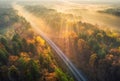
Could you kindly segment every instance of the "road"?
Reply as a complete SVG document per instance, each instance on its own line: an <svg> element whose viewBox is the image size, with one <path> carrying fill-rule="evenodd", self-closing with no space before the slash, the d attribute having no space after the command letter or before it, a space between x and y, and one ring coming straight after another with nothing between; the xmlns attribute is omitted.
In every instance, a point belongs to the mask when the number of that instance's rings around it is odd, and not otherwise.
<svg viewBox="0 0 120 81"><path fill-rule="evenodd" d="M39 27L43 27L41 28L46 27L48 26L41 20L43 19L40 19L26 11L22 6L15 4L13 4L13 8L18 11L18 15L19 15L25 18L31 25L36 32L45 40L46 40L46 41L58 55L63 61L74 76L77 81L87 81L87 80L81 71L77 69L74 65L65 55L54 42L47 37L45 33L41 31Z"/></svg>

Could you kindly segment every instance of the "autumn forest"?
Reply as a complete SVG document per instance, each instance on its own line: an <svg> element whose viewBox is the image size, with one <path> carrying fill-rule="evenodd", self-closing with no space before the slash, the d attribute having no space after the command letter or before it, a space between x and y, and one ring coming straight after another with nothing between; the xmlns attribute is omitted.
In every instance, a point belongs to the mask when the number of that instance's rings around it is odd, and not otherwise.
<svg viewBox="0 0 120 81"><path fill-rule="evenodd" d="M96 4L86 4L79 4L63 2L45 2L39 1L40 5L38 2L27 2L21 1L13 3L14 2L7 3L1 1L0 6L0 81L120 81L120 32L119 30L120 24L118 23L120 19L119 14L120 7L113 5L114 6L108 5L99 5L96 8ZM89 10L92 8L93 6L93 10ZM94 21L96 23L90 23ZM85 9L82 7L85 6Z"/></svg>

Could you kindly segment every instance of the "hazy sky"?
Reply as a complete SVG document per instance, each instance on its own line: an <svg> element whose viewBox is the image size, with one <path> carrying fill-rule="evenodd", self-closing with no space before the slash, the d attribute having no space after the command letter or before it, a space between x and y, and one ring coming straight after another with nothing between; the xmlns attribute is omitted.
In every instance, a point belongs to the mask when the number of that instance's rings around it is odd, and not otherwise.
<svg viewBox="0 0 120 81"><path fill-rule="evenodd" d="M77 2L120 2L120 0L0 0L1 1L64 1Z"/></svg>
<svg viewBox="0 0 120 81"><path fill-rule="evenodd" d="M54 1L107 1L105 2L114 1L120 1L120 0L51 0ZM52 1L50 0L18 0L21 1ZM7 0L10 1L19 1L17 0ZM7 1L5 0L0 0L1 1Z"/></svg>
<svg viewBox="0 0 120 81"><path fill-rule="evenodd" d="M120 0L65 0L68 1L74 1L81 2L79 1L83 2L87 2L85 1L90 2L120 2Z"/></svg>

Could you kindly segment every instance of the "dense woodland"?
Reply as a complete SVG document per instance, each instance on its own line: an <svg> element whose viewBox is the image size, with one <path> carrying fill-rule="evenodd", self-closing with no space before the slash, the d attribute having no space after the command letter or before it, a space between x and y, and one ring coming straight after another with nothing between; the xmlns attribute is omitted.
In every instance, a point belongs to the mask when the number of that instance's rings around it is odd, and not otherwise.
<svg viewBox="0 0 120 81"><path fill-rule="evenodd" d="M119 7L117 8L112 8L106 9L102 11L98 11L101 13L105 13L117 16L120 16L120 8Z"/></svg>
<svg viewBox="0 0 120 81"><path fill-rule="evenodd" d="M34 32L29 23L23 18L18 16L16 12L16 11L11 8L0 8L0 47L0 81L74 81L71 77L60 68L56 62L56 61L53 56L53 53L50 47L46 42L46 41L41 38L38 34Z"/></svg>
<svg viewBox="0 0 120 81"><path fill-rule="evenodd" d="M1 10L0 15L0 34L4 33L6 29L11 29L13 24L18 21L18 19L17 14L16 16L14 11L13 13L13 9L12 11L11 7L5 8L4 6L2 9L0 5L0 12Z"/></svg>
<svg viewBox="0 0 120 81"><path fill-rule="evenodd" d="M57 10L52 9L48 9L42 6L26 6L25 8L34 14L35 14L44 20L51 28L57 32L61 32L59 30L62 26L62 28L64 31L67 26L68 28L66 39L67 41L68 39L67 44L68 42L72 51L70 54L71 56L76 58L75 63L88 77L89 79L89 81L120 81L120 42L120 33L116 31L112 31L108 29L107 30L101 29L98 25L94 25L87 23L79 21L72 21L75 18L72 14L66 14L55 11ZM65 44L66 43L61 44L63 43L59 42L62 48ZM74 50L77 53L73 53ZM67 21L70 20L72 20L71 21ZM104 28L103 26L102 28ZM59 41L58 39L57 41Z"/></svg>

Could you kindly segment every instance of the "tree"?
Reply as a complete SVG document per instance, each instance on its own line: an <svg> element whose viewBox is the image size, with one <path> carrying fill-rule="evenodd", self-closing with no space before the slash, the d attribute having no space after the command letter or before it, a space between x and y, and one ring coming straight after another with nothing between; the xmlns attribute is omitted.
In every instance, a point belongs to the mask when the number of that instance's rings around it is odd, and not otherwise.
<svg viewBox="0 0 120 81"><path fill-rule="evenodd" d="M106 50L103 48L102 48L98 50L97 53L100 59L101 59L105 58L106 54Z"/></svg>
<svg viewBox="0 0 120 81"><path fill-rule="evenodd" d="M20 51L19 48L20 50L20 48L17 42L12 42L13 47L13 51L14 55L18 55Z"/></svg>
<svg viewBox="0 0 120 81"><path fill-rule="evenodd" d="M0 41L3 45L7 45L7 41L3 36L0 40Z"/></svg>
<svg viewBox="0 0 120 81"><path fill-rule="evenodd" d="M4 65L0 67L0 81L9 81L8 74L8 67L5 65Z"/></svg>
<svg viewBox="0 0 120 81"><path fill-rule="evenodd" d="M100 46L98 42L95 38L94 39L93 37L89 39L88 42L89 46L91 47L92 51L97 52L100 48Z"/></svg>
<svg viewBox="0 0 120 81"><path fill-rule="evenodd" d="M62 71L61 69L57 68L55 70L56 76L57 74L58 81L75 81L73 79L63 72Z"/></svg>
<svg viewBox="0 0 120 81"><path fill-rule="evenodd" d="M78 42L78 51L79 53L78 58L81 63L82 68L83 67L87 65L88 65L91 52L89 49L89 47L87 43L87 42L82 39L79 39Z"/></svg>
<svg viewBox="0 0 120 81"><path fill-rule="evenodd" d="M33 54L37 54L37 49L35 45L31 43L29 45L29 51Z"/></svg>
<svg viewBox="0 0 120 81"><path fill-rule="evenodd" d="M22 72L27 69L27 62L24 61L26 60L22 57L21 56L17 62L18 62L18 67L21 72Z"/></svg>
<svg viewBox="0 0 120 81"><path fill-rule="evenodd" d="M19 34L15 33L12 39L12 41L19 41L21 39Z"/></svg>
<svg viewBox="0 0 120 81"><path fill-rule="evenodd" d="M28 77L26 73L27 73L27 68L28 68L27 64L28 64L23 57L20 57L18 61L16 62L18 63L17 66L20 72L20 81L29 81L27 79Z"/></svg>
<svg viewBox="0 0 120 81"><path fill-rule="evenodd" d="M30 51L29 50L28 48L28 44L26 40L26 39L23 38L22 41L22 50L26 52Z"/></svg>
<svg viewBox="0 0 120 81"><path fill-rule="evenodd" d="M79 52L82 52L80 53L84 52L84 50L88 49L88 45L87 45L86 41L82 40L84 39L79 39L78 42L78 48Z"/></svg>
<svg viewBox="0 0 120 81"><path fill-rule="evenodd" d="M8 78L9 76L10 81L19 81L19 72L17 68L13 65L9 68L8 74Z"/></svg>
<svg viewBox="0 0 120 81"><path fill-rule="evenodd" d="M44 60L43 55L41 54L39 54L39 59L41 66L43 64Z"/></svg>
<svg viewBox="0 0 120 81"><path fill-rule="evenodd" d="M37 81L40 77L40 68L38 64L33 60L30 60L28 64L27 65L28 69L26 70L28 70L26 74L27 75L26 79L27 77L28 81Z"/></svg>
<svg viewBox="0 0 120 81"><path fill-rule="evenodd" d="M0 65L2 65L7 64L8 60L8 56L9 58L7 51L4 49L0 49Z"/></svg>
<svg viewBox="0 0 120 81"><path fill-rule="evenodd" d="M89 63L91 67L94 67L95 62L97 58L97 54L92 54L90 57Z"/></svg>

